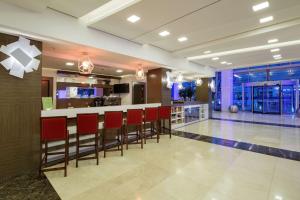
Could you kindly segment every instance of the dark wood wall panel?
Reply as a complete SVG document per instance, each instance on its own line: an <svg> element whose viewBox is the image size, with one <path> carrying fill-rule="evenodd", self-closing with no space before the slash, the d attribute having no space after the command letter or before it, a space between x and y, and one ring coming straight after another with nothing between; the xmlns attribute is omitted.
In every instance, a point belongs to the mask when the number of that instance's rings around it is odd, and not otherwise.
<svg viewBox="0 0 300 200"><path fill-rule="evenodd" d="M38 70L31 73L26 73L23 79L17 78L10 75L8 73L1 65L0 68L0 177L4 178L37 170L39 161L39 125L41 106L41 65ZM0 45L5 45L17 41L18 37L0 33ZM33 44L42 50L42 43L37 41L31 41L31 44ZM6 55L0 53L0 60L6 59ZM41 59L40 55L37 59Z"/></svg>
<svg viewBox="0 0 300 200"><path fill-rule="evenodd" d="M197 101L203 102L204 103L208 103L209 101L210 87L209 89L208 84L211 79L207 78L202 78L203 83L202 84L201 86L197 86L196 89L195 96Z"/></svg>
<svg viewBox="0 0 300 200"><path fill-rule="evenodd" d="M157 69L149 70L147 74L147 103L162 103L162 105L170 105L171 103L171 90L166 87L166 83L161 80L166 79L166 73L168 70L163 68L159 68Z"/></svg>

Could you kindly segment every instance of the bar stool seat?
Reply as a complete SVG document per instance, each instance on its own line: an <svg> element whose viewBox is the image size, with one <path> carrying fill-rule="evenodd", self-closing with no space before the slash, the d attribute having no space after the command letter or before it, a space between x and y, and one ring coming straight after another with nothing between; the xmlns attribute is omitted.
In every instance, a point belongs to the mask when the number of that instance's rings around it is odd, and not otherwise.
<svg viewBox="0 0 300 200"><path fill-rule="evenodd" d="M158 111L158 107L153 107L149 108L145 108L144 115L144 141L146 145L146 141L149 137L152 139L157 139L157 143L159 143L160 136L159 135L159 130ZM146 130L147 130L146 127L149 122L150 126L150 134L147 135ZM156 137L152 137L155 135L156 133Z"/></svg>
<svg viewBox="0 0 300 200"><path fill-rule="evenodd" d="M77 122L76 141L76 169L78 166L78 161L81 160L96 159L96 164L99 165L99 117L98 113L93 113L91 114L77 114ZM94 147L95 155L94 157L80 157L79 152L79 151L81 147ZM85 135L95 135L95 140L94 144L92 144L80 145L80 136L84 136Z"/></svg>
<svg viewBox="0 0 300 200"><path fill-rule="evenodd" d="M160 133L165 133L163 132L167 129L169 133L169 137L171 138L171 106L162 106L160 107L159 108L159 121ZM165 121L167 121L169 126L168 130L165 126Z"/></svg>
<svg viewBox="0 0 300 200"><path fill-rule="evenodd" d="M128 149L128 145L131 144L141 144L141 148L143 149L143 141L144 135L142 130L143 118L143 110L141 109L128 109L127 112L125 126L125 135L126 149ZM132 134L128 133L128 128L130 127L135 127L135 130L137 132ZM136 138L136 142L134 143L129 143L129 137L131 136L135 136Z"/></svg>
<svg viewBox="0 0 300 200"><path fill-rule="evenodd" d="M124 138L123 121L123 112L121 111L108 111L104 113L104 117L103 140L103 145L104 157L106 157L106 152L111 151L121 151L121 156L123 156L123 142ZM117 138L115 139L110 139L106 136L108 136L108 131L113 131L116 130L117 132ZM117 149L108 149L107 146L108 148L107 143L110 142L117 142ZM121 150L120 148L121 145Z"/></svg>
<svg viewBox="0 0 300 200"><path fill-rule="evenodd" d="M64 170L64 175L66 178L67 174L67 169L69 154L69 134L67 128L67 117L42 117L41 120L41 126L40 147L40 165L39 174L41 175L42 172L49 171L60 170ZM62 167L51 168L47 168L48 160L48 155L64 155L64 166ZM50 142L54 142L56 141L65 141L65 147L63 152L48 152L48 143ZM45 147L43 150L43 145L45 145ZM43 153L45 154L43 158Z"/></svg>

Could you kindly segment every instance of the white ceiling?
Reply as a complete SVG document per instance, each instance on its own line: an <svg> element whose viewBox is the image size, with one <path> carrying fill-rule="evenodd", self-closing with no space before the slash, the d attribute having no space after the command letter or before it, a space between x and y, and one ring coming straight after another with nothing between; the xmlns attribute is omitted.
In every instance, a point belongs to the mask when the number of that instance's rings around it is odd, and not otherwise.
<svg viewBox="0 0 300 200"><path fill-rule="evenodd" d="M267 45L268 40L274 38L278 38L280 42L284 42L296 40L300 40L300 0L268 0L270 4L269 8L256 12L252 12L252 6L267 0L142 0L103 19L89 25L89 27L115 35L137 43L153 45L170 52L180 57L202 56L203 52L208 50L217 53L245 48ZM218 62L214 62L209 58L193 60L195 62L200 64L214 67L219 70L227 68L241 67L265 63L270 63L274 62L272 55L268 49L235 54L228 56L222 56ZM47 7L78 18L86 15L110 1L108 0L48 0ZM281 47L281 53L284 60L298 60L300 55L300 44L288 47ZM130 23L126 19L133 14L141 17L141 20L134 24ZM259 19L271 15L274 17L274 21L263 24L259 24ZM168 30L171 34L166 37L161 37L157 34L163 30ZM188 37L188 41L181 43L177 42L177 38L182 36ZM231 66L221 65L220 61L225 61L233 63ZM125 59L127 63L136 62Z"/></svg>

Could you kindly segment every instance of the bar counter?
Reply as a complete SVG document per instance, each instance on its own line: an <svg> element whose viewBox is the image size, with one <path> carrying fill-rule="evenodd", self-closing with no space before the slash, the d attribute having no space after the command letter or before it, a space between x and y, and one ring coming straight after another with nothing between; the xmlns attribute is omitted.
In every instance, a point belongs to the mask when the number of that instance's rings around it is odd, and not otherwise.
<svg viewBox="0 0 300 200"><path fill-rule="evenodd" d="M142 109L150 107L157 107L161 106L161 103L154 103L150 104L143 104L129 105L109 106L97 107L77 108L60 109L46 110L42 110L41 112L41 116L44 117L66 116L68 117L66 118L76 118L77 114L86 113L97 113L100 115L104 115L104 112L109 111L121 111L125 112L129 109Z"/></svg>

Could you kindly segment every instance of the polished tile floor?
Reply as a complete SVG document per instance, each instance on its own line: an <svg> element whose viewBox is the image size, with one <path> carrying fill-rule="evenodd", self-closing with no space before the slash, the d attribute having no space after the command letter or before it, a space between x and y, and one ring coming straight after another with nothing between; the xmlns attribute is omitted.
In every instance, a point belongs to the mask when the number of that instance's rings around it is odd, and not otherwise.
<svg viewBox="0 0 300 200"><path fill-rule="evenodd" d="M249 112L240 112L236 113L224 112L220 112L214 111L212 115L213 117L218 118L226 119L239 120L254 122L277 123L275 124L299 125L300 125L300 118L298 118L294 115L279 115L265 114L261 114Z"/></svg>
<svg viewBox="0 0 300 200"><path fill-rule="evenodd" d="M176 129L177 130L192 133L211 136L214 137L233 140L241 142L245 142L255 144L278 148L300 152L300 128L282 127L277 126L263 125L248 123L234 122L230 121L214 120L208 120L202 122L196 123Z"/></svg>
<svg viewBox="0 0 300 200"><path fill-rule="evenodd" d="M131 145L129 150L125 151L124 157L119 156L119 152L111 153L104 159L101 152L100 166L96 166L94 160L83 161L79 163L79 168L75 168L75 161L70 162L67 179L63 177L63 172L57 171L46 174L51 183L62 199L82 200L86 199L121 200L161 200L231 200L300 200L300 162L255 153L221 146L180 137L173 136L171 140L167 136L163 136L159 144L154 141L149 141L142 151L138 146ZM246 130L246 136L248 130L237 128L238 123L232 123L223 130L223 125L219 125L219 129L214 129L213 133L219 131L226 136L237 130L241 131ZM192 125L201 133L208 128L216 125L214 120ZM254 129L258 130L264 135L271 134L270 127L263 128L252 125ZM298 135L292 132L295 128L285 130L286 134ZM277 133L276 138L281 137L283 133Z"/></svg>

